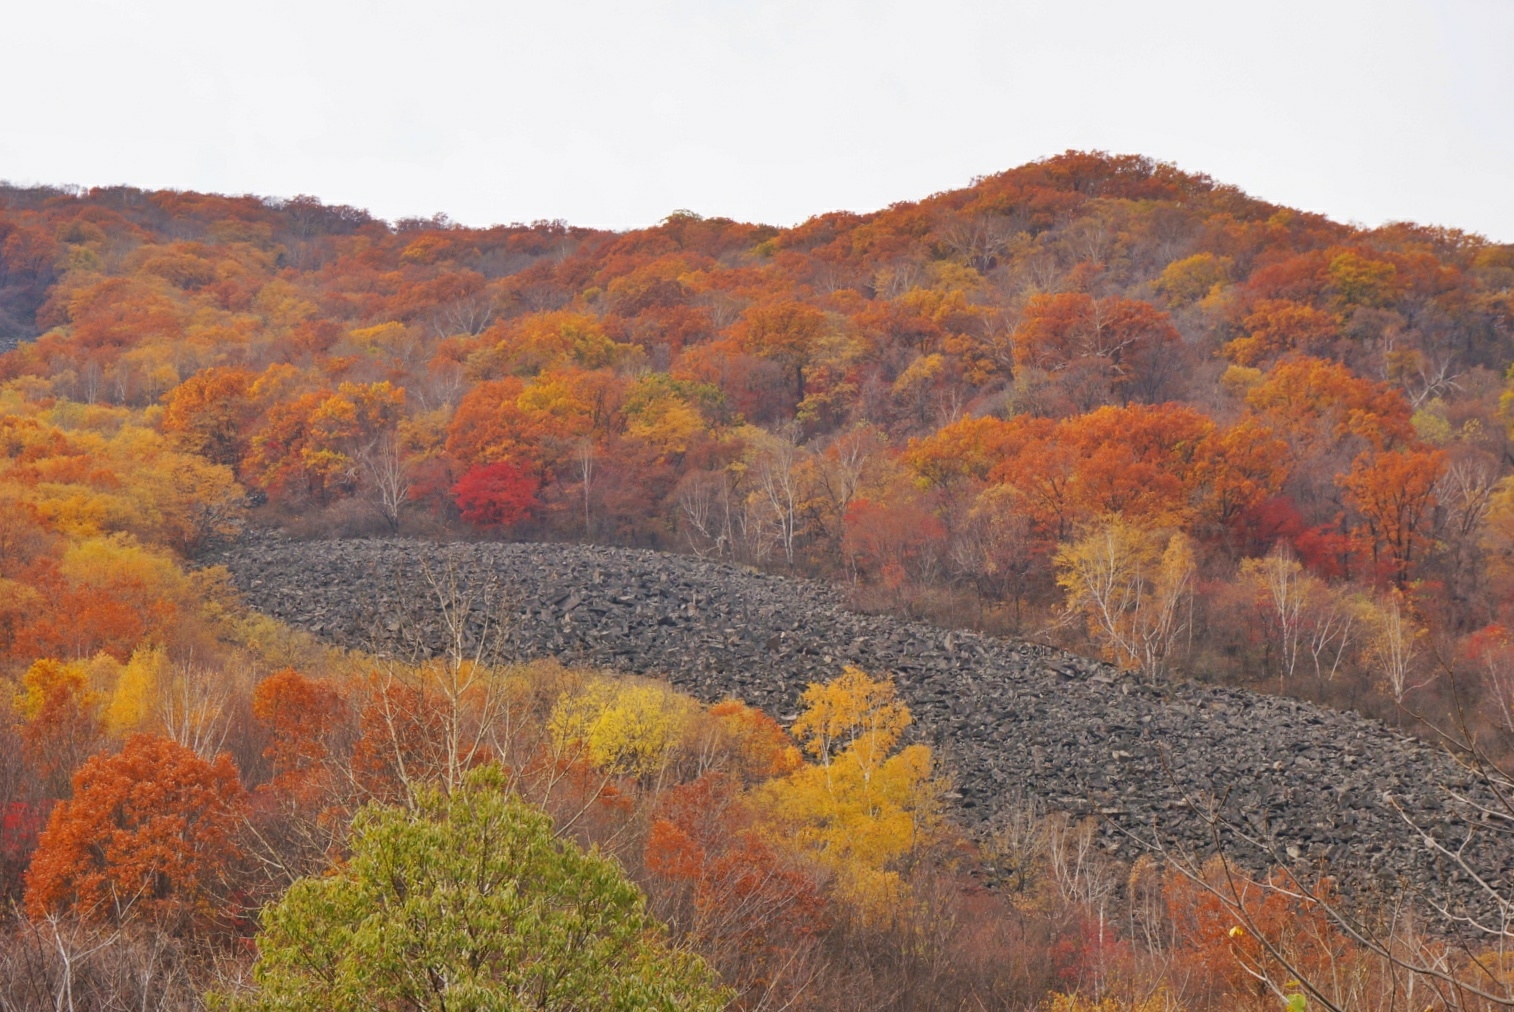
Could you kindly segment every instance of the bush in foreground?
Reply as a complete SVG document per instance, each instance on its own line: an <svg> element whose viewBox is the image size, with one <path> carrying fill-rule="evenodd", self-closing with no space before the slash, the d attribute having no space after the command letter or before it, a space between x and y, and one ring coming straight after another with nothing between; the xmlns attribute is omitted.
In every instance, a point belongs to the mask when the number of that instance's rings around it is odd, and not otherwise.
<svg viewBox="0 0 1514 1012"><path fill-rule="evenodd" d="M229 1002L234 1010L478 1009L669 1009L722 1009L729 998L703 960L667 946L640 893L611 859L554 837L548 816L506 791L502 774L492 767L476 772L450 797L434 789L421 792L415 809L369 806L355 820L349 862L328 877L300 879L265 916L254 975L256 989Z"/></svg>

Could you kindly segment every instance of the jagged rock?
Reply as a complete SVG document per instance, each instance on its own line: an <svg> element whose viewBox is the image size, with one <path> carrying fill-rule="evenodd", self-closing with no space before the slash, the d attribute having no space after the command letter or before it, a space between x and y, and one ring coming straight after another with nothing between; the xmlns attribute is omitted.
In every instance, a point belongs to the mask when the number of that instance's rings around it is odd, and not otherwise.
<svg viewBox="0 0 1514 1012"><path fill-rule="evenodd" d="M1208 851L1214 844L1211 826L1197 810L1213 805L1233 828L1221 831L1227 851L1256 868L1276 854L1322 861L1353 890L1409 888L1482 907L1460 873L1435 861L1406 815L1453 845L1472 836L1466 853L1477 868L1503 882L1514 867L1514 848L1492 835L1472 833L1474 822L1448 792L1486 798L1486 789L1450 758L1377 722L1286 698L1191 683L1148 684L1104 664L1048 647L850 611L831 587L684 556L576 545L487 543L446 546L405 540L313 542L262 535L219 556L252 607L344 646L391 653L443 648L440 608L424 574L455 574L461 587L495 586L506 605L506 652L515 659L542 657L657 676L707 702L734 695L790 721L805 685L834 677L846 663L892 676L917 718L911 733L935 747L955 781L959 819L987 833L1007 803L1024 796L1077 815L1097 815L1122 831L1105 839L1127 857L1137 850L1128 833ZM1261 850L1236 831L1268 841Z"/></svg>

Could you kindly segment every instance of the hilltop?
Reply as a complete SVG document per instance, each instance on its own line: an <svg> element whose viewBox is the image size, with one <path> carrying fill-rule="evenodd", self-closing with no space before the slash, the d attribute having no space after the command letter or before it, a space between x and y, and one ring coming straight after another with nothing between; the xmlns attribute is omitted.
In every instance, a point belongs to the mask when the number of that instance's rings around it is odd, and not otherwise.
<svg viewBox="0 0 1514 1012"><path fill-rule="evenodd" d="M554 221L464 229L443 216L389 222L317 199L0 186L0 873L14 916L0 927L0 1003L36 1004L77 968L80 1002L199 1007L205 988L246 984L259 914L292 909L357 852L349 833L381 822L419 843L466 788L551 850L570 838L615 859L573 860L676 944L656 955L739 990L746 1007L983 1007L1264 1009L1303 985L1329 1007L1395 1007L1406 971L1473 1009L1502 938L1455 913L1509 915L1497 763L1514 754L1514 249L1465 232L1405 223L1365 229L1257 200L1216 180L1138 156L1072 151L868 214L827 213L789 229L676 212L654 227L611 233ZM473 587L497 571L521 608L502 659L439 652L414 567L451 559ZM1122 833L1149 833L1194 855L1156 862Z"/></svg>

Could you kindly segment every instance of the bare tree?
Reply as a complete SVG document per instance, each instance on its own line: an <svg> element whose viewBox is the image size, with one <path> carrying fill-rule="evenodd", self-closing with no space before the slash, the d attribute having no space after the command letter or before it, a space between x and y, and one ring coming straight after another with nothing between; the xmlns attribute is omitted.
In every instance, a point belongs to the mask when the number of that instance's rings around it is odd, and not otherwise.
<svg viewBox="0 0 1514 1012"><path fill-rule="evenodd" d="M677 493L679 514L687 543L695 555L702 558L712 554L719 559L732 549L732 506L730 485L724 472L702 471L691 472L680 484Z"/></svg>
<svg viewBox="0 0 1514 1012"><path fill-rule="evenodd" d="M960 574L972 580L982 592L1012 603L1016 628L1023 619L1024 605L1041 570L1038 564L1034 534L1028 517L1018 504L1012 491L1005 486L993 486L980 494L964 520L952 533L950 560Z"/></svg>
<svg viewBox="0 0 1514 1012"><path fill-rule="evenodd" d="M1427 402L1462 389L1458 381L1464 374L1458 370L1454 354L1446 352L1433 359L1418 349L1402 351L1396 348L1390 331L1383 348L1389 378L1396 382L1413 408L1418 409Z"/></svg>
<svg viewBox="0 0 1514 1012"><path fill-rule="evenodd" d="M439 339L461 334L476 336L488 327L497 312L494 298L487 288L481 288L466 295L454 299L437 307L433 312L431 322L434 335Z"/></svg>
<svg viewBox="0 0 1514 1012"><path fill-rule="evenodd" d="M158 715L166 735L179 744L194 751L205 759L212 759L224 745L230 727L227 709L231 691L224 673L212 670L191 660L173 664L168 682L162 694Z"/></svg>
<svg viewBox="0 0 1514 1012"><path fill-rule="evenodd" d="M1017 231L1015 224L1011 219L995 216L980 215L970 219L956 217L943 224L939 232L942 244L976 270L987 272L1008 246Z"/></svg>
<svg viewBox="0 0 1514 1012"><path fill-rule="evenodd" d="M1382 678L1391 698L1402 708L1406 695L1412 690L1421 687L1428 682L1413 682L1418 672L1421 642L1427 633L1410 614L1402 595L1394 590L1377 601L1363 600L1362 605L1366 625L1365 648L1368 657Z"/></svg>
<svg viewBox="0 0 1514 1012"><path fill-rule="evenodd" d="M586 540L592 541L593 537L591 506L591 490L596 468L596 452L592 440L585 439L578 444L574 456L574 465L582 487L584 515L584 533Z"/></svg>
<svg viewBox="0 0 1514 1012"><path fill-rule="evenodd" d="M924 266L916 259L900 259L879 270L874 276L873 283L874 290L878 298L892 300L919 286L926 280Z"/></svg>
<svg viewBox="0 0 1514 1012"><path fill-rule="evenodd" d="M147 926L124 928L53 915L34 920L18 919L10 931L0 937L0 1012L47 1009L57 1012L124 1012L128 1010L170 1012L203 1008L183 944L166 932Z"/></svg>
<svg viewBox="0 0 1514 1012"><path fill-rule="evenodd" d="M1415 1012L1427 1008L1474 1012L1514 1008L1514 981L1507 971L1514 954L1514 882L1496 855L1514 842L1514 776L1492 759L1470 727L1453 668L1437 656L1454 698L1451 727L1435 729L1448 755L1461 765L1467 777L1442 787L1459 817L1460 827L1424 820L1420 803L1389 790L1381 797L1423 845L1427 863L1445 889L1439 893L1401 883L1397 892L1375 905L1340 895L1330 878L1280 870L1259 878L1231 857L1234 847L1245 846L1275 869L1297 868L1297 853L1260 828L1241 825L1224 815L1224 799L1191 797L1184 791L1182 804L1208 826L1211 857L1162 837L1160 825L1147 838L1116 828L1160 857L1166 866L1218 901L1237 926L1231 934L1248 938L1259 951L1241 961L1244 970L1282 1001L1292 992L1307 994L1310 1006L1343 1012L1367 1008L1369 982L1373 1007L1390 1012ZM1269 896L1287 899L1309 930L1292 942L1256 916L1260 899ZM1339 948L1321 933L1327 930L1352 945L1355 967L1342 966Z"/></svg>
<svg viewBox="0 0 1514 1012"><path fill-rule="evenodd" d="M1490 459L1457 460L1449 466L1437 481L1435 491L1436 499L1440 506L1437 532L1450 573L1448 589L1460 611L1466 612L1479 595L1484 568L1480 539L1498 480L1497 468Z"/></svg>
<svg viewBox="0 0 1514 1012"><path fill-rule="evenodd" d="M1045 857L1048 861L1051 877L1064 901L1081 905L1096 912L1098 951L1103 952L1105 941L1114 931L1108 923L1108 909L1120 885L1120 865L1103 853L1097 843L1097 820L1087 819L1075 823L1064 813L1058 813L1044 820ZM1105 986L1103 969L1096 960L1092 966L1095 976L1091 987L1096 998L1101 997Z"/></svg>
<svg viewBox="0 0 1514 1012"><path fill-rule="evenodd" d="M779 431L769 447L759 456L755 470L757 486L755 493L767 508L776 529L776 535L788 565L794 564L801 495L797 470L800 454L795 426L787 425Z"/></svg>
<svg viewBox="0 0 1514 1012"><path fill-rule="evenodd" d="M368 500L394 533L399 531L402 510L409 500L413 484L410 480L401 444L394 432L383 432L357 454L371 492Z"/></svg>
<svg viewBox="0 0 1514 1012"><path fill-rule="evenodd" d="M1326 593L1316 595L1308 615L1307 646L1313 663L1317 682L1322 685L1334 679L1358 632L1357 611L1338 591L1326 587Z"/></svg>
<svg viewBox="0 0 1514 1012"><path fill-rule="evenodd" d="M467 374L461 364L448 360L434 362L427 368L425 379L409 388L422 408L428 410L457 405L468 388Z"/></svg>
<svg viewBox="0 0 1514 1012"><path fill-rule="evenodd" d="M425 600L435 608L436 623L402 622L400 632L407 642L412 670L420 676L422 693L437 699L442 753L441 785L449 792L460 786L468 771L496 750L495 727L506 703L502 665L507 627L502 589L497 578L472 579L462 568L457 555L450 553L439 569L423 559L421 573ZM379 715L389 730L395 767L411 799L418 780L407 770L402 725L411 715L399 713L393 694L381 690L375 700ZM384 688L411 675L391 664L382 676Z"/></svg>
<svg viewBox="0 0 1514 1012"><path fill-rule="evenodd" d="M103 381L103 371L99 362L92 358L83 364L79 378L79 387L82 398L86 404L94 404L98 400Z"/></svg>

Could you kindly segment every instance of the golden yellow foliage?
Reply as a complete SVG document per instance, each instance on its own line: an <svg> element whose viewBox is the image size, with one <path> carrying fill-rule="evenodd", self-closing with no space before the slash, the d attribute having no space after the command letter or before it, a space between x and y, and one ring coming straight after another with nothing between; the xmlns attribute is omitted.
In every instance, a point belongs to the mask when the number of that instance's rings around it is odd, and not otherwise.
<svg viewBox="0 0 1514 1012"><path fill-rule="evenodd" d="M947 367L944 355L933 353L917 357L899 376L893 384L892 391L895 395L906 396L928 387L939 379Z"/></svg>
<svg viewBox="0 0 1514 1012"><path fill-rule="evenodd" d="M627 434L656 449L662 458L679 456L686 452L692 442L706 427L704 420L697 409L673 390L658 390L632 403L627 410Z"/></svg>
<svg viewBox="0 0 1514 1012"><path fill-rule="evenodd" d="M514 361L514 371L521 374L533 374L538 371L571 363L591 369L613 365L628 347L618 344L606 334L599 320L593 316L566 311L554 311L535 314L521 318L498 348L498 353Z"/></svg>
<svg viewBox="0 0 1514 1012"><path fill-rule="evenodd" d="M1218 287L1224 285L1229 278L1234 266L1230 258L1203 252L1168 264L1153 286L1174 305L1185 305L1199 300Z"/></svg>
<svg viewBox="0 0 1514 1012"><path fill-rule="evenodd" d="M581 747L592 764L609 773L647 777L661 772L678 755L686 729L697 712L697 704L662 685L594 678L576 692L566 692L555 704L548 728L558 748Z"/></svg>
<svg viewBox="0 0 1514 1012"><path fill-rule="evenodd" d="M1165 672L1176 638L1186 627L1185 603L1190 599L1195 563L1190 540L1180 532L1168 535L1114 516L1089 528L1076 542L1060 545L1055 557L1058 584L1065 591L1067 614L1083 616L1090 634L1111 662L1155 676Z"/></svg>
<svg viewBox="0 0 1514 1012"><path fill-rule="evenodd" d="M382 353L391 351L408 340L409 330L404 324L394 321L390 321L375 326L355 329L348 332L348 339L355 345L366 351Z"/></svg>
<svg viewBox="0 0 1514 1012"><path fill-rule="evenodd" d="M52 698L66 695L77 701L81 709L94 705L100 697L92 690L90 672L85 661L66 662L45 658L32 663L22 677L13 702L14 711L23 721L30 722L42 716Z"/></svg>
<svg viewBox="0 0 1514 1012"><path fill-rule="evenodd" d="M1480 534L1480 543L1486 554L1487 575L1498 585L1507 585L1514 577L1514 481L1508 476L1498 482L1490 498Z"/></svg>
<svg viewBox="0 0 1514 1012"><path fill-rule="evenodd" d="M87 539L70 546L64 554L59 566L60 572L76 584L88 586L142 586L153 589L163 596L182 597L186 581L185 576L169 557L142 546L127 534Z"/></svg>
<svg viewBox="0 0 1514 1012"><path fill-rule="evenodd" d="M795 722L791 732L804 743L805 751L819 760L822 765L829 765L838 752L855 752L865 773L870 773L891 750L912 720L908 707L898 700L892 681L873 679L860 669L847 665L841 676L827 683L810 685L801 697L806 709Z"/></svg>
<svg viewBox="0 0 1514 1012"><path fill-rule="evenodd" d="M874 680L858 669L848 667L840 677L826 685L811 685L803 697L808 707L792 730L821 762L762 785L755 793L776 841L811 857L832 874L836 894L867 923L886 923L906 897L907 890L901 872L911 854L931 839L940 823L940 800L945 784L934 775L931 749L919 744L892 751L911 719L907 706L897 699L892 682Z"/></svg>
<svg viewBox="0 0 1514 1012"><path fill-rule="evenodd" d="M154 717L166 664L166 654L161 647L150 646L137 649L120 672L106 714L106 728L112 735L124 737L134 732L146 730Z"/></svg>
<svg viewBox="0 0 1514 1012"><path fill-rule="evenodd" d="M55 407L48 423L27 419L24 437L33 444L26 463L18 466L0 458L0 488L6 497L27 505L44 524L66 536L84 538L127 531L147 541L191 554L215 538L231 535L241 528L244 494L229 469L173 448L164 435L131 420L120 411L93 406L82 411Z"/></svg>

